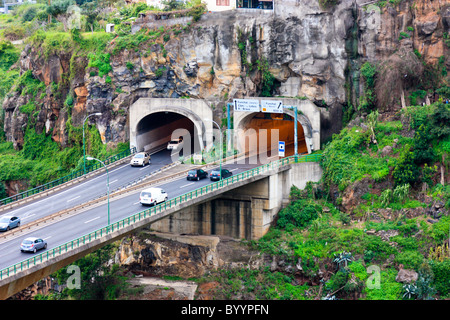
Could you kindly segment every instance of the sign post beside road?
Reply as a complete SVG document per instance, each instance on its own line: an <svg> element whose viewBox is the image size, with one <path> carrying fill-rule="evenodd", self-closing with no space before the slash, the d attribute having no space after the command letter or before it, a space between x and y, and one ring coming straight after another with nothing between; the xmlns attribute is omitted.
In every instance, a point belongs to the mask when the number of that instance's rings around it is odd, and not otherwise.
<svg viewBox="0 0 450 320"><path fill-rule="evenodd" d="M279 157L284 157L285 155L285 142L283 141L279 141L278 153Z"/></svg>

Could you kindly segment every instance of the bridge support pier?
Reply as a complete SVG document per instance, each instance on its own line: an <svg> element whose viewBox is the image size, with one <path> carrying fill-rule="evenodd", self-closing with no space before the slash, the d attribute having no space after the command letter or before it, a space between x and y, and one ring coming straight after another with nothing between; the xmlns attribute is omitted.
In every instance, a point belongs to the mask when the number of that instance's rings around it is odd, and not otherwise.
<svg viewBox="0 0 450 320"><path fill-rule="evenodd" d="M223 235L238 239L257 240L266 234L284 203L288 202L291 186L295 185L301 189L305 187L308 181L319 181L322 175L322 169L318 163L305 163L289 167L275 175L270 175L263 179L219 195L213 199L181 210L168 217L155 222L150 225L150 229L160 232L184 234L217 235Z"/></svg>

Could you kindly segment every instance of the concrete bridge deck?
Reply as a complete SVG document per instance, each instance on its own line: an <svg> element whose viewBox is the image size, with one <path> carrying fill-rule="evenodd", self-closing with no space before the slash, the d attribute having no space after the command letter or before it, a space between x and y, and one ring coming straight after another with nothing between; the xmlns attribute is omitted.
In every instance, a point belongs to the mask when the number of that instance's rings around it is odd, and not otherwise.
<svg viewBox="0 0 450 320"><path fill-rule="evenodd" d="M178 226L183 226L197 232L201 230L206 234L222 234L227 231L227 219L217 219L221 212L225 214L232 214L228 209L224 211L220 201L216 202L216 219L202 215L203 221L192 217L198 215L199 207L212 209L211 200L226 199L230 201L245 201L249 204L246 218L240 219L239 223L234 222L235 227L231 231L232 236L256 239L264 235L283 203L283 199L287 199L292 185L303 188L307 181L319 181L322 174L321 166L316 162L318 158L310 155L310 161L305 157L289 157L243 172L221 181L210 184L177 197L159 205L140 212L60 246L37 255L0 271L0 299L5 299L67 265L109 243L113 242L149 225L161 232L168 229L167 217L175 217L176 223L171 223L169 229ZM188 221L192 222L190 227Z"/></svg>

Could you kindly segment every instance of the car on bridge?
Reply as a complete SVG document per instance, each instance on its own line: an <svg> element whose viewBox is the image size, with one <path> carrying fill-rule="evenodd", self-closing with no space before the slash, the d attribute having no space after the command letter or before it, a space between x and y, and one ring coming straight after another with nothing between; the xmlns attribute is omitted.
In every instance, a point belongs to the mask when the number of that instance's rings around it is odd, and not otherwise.
<svg viewBox="0 0 450 320"><path fill-rule="evenodd" d="M188 171L187 178L187 180L195 180L199 181L200 179L207 178L208 176L208 172L201 169L196 169Z"/></svg>
<svg viewBox="0 0 450 320"><path fill-rule="evenodd" d="M227 178L231 176L232 176L232 172L227 169L222 169L221 171L218 169L213 169L210 174L210 179L211 181L215 181Z"/></svg>
<svg viewBox="0 0 450 320"><path fill-rule="evenodd" d="M4 216L0 218L0 231L7 231L13 228L18 227L19 227L21 222L20 218L19 218L15 216Z"/></svg>
<svg viewBox="0 0 450 320"><path fill-rule="evenodd" d="M140 153L135 154L131 160L130 161L130 165L133 166L144 166L151 163L151 157L148 153L144 152L140 152Z"/></svg>
<svg viewBox="0 0 450 320"><path fill-rule="evenodd" d="M168 196L166 192L162 189L153 187L154 188L148 188L140 192L140 203L143 205L156 205L159 203L164 202L168 200Z"/></svg>
<svg viewBox="0 0 450 320"><path fill-rule="evenodd" d="M47 242L44 240L40 238L34 237L28 237L22 241L20 248L21 252L31 252L36 253L37 251L38 250L47 248Z"/></svg>

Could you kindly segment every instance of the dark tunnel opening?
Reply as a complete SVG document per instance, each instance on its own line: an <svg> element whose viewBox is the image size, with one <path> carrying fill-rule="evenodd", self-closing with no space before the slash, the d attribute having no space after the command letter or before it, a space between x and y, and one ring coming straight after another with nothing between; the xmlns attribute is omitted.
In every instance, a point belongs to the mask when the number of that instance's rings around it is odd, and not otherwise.
<svg viewBox="0 0 450 320"><path fill-rule="evenodd" d="M137 150L150 152L164 148L172 139L176 138L183 137L183 150L180 155L186 156L194 152L199 148L197 139L198 135L194 124L190 119L183 115L172 112L156 112L145 117L138 123L137 130Z"/></svg>

